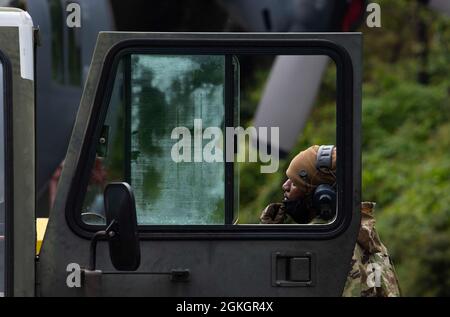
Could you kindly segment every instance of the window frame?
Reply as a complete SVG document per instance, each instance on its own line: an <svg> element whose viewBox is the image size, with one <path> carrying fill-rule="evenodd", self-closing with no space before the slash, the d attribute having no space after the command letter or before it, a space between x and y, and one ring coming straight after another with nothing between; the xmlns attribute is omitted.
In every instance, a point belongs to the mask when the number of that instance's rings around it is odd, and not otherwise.
<svg viewBox="0 0 450 317"><path fill-rule="evenodd" d="M5 213L4 217L5 224L4 241L5 245L4 254L5 259L4 266L4 296L8 297L13 295L14 261L14 250L13 246L14 222L13 212L14 202L13 188L14 184L13 178L14 167L13 152L12 143L13 145L12 122L13 96L12 87L12 68L10 60L0 49L0 63L3 67L3 97L3 110L3 119L4 139L2 140L4 144L4 183Z"/></svg>
<svg viewBox="0 0 450 317"><path fill-rule="evenodd" d="M336 145L339 149L339 158L337 162L337 172L338 210L336 220L329 224L321 225L240 225L227 224L221 225L139 225L140 239L290 239L329 239L344 233L352 220L354 186L358 183L352 171L353 152L355 140L359 142L359 134L354 133L354 120L361 120L354 117L353 100L353 65L349 54L345 48L331 41L322 39L280 39L272 38L247 40L233 39L198 39L186 40L174 39L158 40L144 39L124 40L111 47L105 58L95 94L93 106L74 177L71 182L66 206L66 219L73 232L84 238L91 238L96 231L104 229L104 226L86 224L81 219L81 208L89 179L92 165L95 157L96 140L99 138L109 103L116 73L119 62L124 55L132 53L183 55L217 55L224 56L226 60L231 61L233 55L326 55L335 62L336 70ZM234 96L232 63L228 62L225 66L225 127L233 121L233 100ZM225 222L230 221L230 209L232 210L234 202L233 179L233 163L226 163L225 180ZM344 192L348 193L345 197Z"/></svg>

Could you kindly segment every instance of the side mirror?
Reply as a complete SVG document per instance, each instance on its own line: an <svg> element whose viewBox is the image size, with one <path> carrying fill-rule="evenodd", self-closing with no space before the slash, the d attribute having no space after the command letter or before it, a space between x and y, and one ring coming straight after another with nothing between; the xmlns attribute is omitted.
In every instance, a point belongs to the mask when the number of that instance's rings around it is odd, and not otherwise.
<svg viewBox="0 0 450 317"><path fill-rule="evenodd" d="M138 234L136 210L133 192L129 184L122 182L120 183L112 183L108 184L104 192L104 197L105 211L108 228L108 237L110 256L113 265L117 270L124 271L136 271L140 264L140 246Z"/></svg>

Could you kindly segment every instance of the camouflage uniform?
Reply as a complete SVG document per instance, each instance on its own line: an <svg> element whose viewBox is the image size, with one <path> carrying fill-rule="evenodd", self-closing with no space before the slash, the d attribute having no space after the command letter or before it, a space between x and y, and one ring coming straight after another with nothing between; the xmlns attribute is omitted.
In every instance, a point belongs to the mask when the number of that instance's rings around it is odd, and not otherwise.
<svg viewBox="0 0 450 317"><path fill-rule="evenodd" d="M361 203L361 225L353 255L351 264L352 266L347 278L346 284L343 293L343 297L391 297L400 296L400 290L394 267L390 259L386 248L382 243L375 228L375 221L373 214L375 203L367 202ZM260 219L262 224L275 224L288 223L292 222L284 209L283 204L278 203L274 203L267 206L262 213ZM314 224L325 223L319 219L315 218L309 223Z"/></svg>
<svg viewBox="0 0 450 317"><path fill-rule="evenodd" d="M285 212L284 207L282 203L271 203L265 208L261 214L260 219L261 224L283 224L287 222L287 215Z"/></svg>
<svg viewBox="0 0 450 317"><path fill-rule="evenodd" d="M381 241L375 228L375 220L373 215L374 211L375 203L367 202L361 203L361 225L352 259L352 266L346 282L343 294L344 297L356 296L367 297L393 297L400 296L400 290L394 267L386 248Z"/></svg>

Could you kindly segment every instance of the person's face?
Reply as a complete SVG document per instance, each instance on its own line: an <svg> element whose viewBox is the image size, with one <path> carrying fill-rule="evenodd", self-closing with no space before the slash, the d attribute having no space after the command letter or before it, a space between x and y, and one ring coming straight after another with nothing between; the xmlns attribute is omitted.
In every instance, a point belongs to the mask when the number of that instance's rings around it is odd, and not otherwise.
<svg viewBox="0 0 450 317"><path fill-rule="evenodd" d="M282 187L284 194L284 200L296 200L302 198L303 195L302 192L299 187L296 186L293 181L288 178L282 186Z"/></svg>

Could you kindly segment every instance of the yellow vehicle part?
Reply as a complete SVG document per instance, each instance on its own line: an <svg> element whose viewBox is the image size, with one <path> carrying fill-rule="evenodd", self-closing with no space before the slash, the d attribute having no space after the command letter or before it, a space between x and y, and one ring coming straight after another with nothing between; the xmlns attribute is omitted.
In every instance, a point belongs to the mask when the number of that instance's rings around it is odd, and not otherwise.
<svg viewBox="0 0 450 317"><path fill-rule="evenodd" d="M39 254L41 248L42 242L44 238L45 233L48 222L48 218L37 218L36 221L36 231L37 235L36 240L36 255L40 255Z"/></svg>

